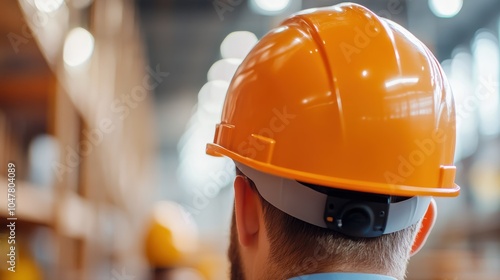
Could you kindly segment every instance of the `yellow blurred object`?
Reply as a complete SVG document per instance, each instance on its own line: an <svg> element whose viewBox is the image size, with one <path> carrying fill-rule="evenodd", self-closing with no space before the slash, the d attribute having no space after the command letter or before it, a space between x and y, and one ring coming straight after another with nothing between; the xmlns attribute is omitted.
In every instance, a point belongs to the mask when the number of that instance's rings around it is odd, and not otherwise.
<svg viewBox="0 0 500 280"><path fill-rule="evenodd" d="M16 271L12 272L8 270L0 270L0 279L5 280L43 280L42 274L37 264L33 260L29 258L25 259L20 258L16 267Z"/></svg>
<svg viewBox="0 0 500 280"><path fill-rule="evenodd" d="M223 254L219 254L215 253L215 250L210 251L212 252L208 251L200 256L197 263L194 267L207 279L215 280L219 279L223 279L227 278L227 274L230 268L229 262L225 252Z"/></svg>
<svg viewBox="0 0 500 280"><path fill-rule="evenodd" d="M7 269L7 268L11 267L9 262L2 262L2 266L0 270L0 279L5 280L43 280L43 275L40 268L36 262L34 261L30 251L27 250L22 247L22 242L16 242L16 258L15 263L14 272ZM5 242L0 242L4 246L0 246L1 252L8 252L9 245ZM6 256L2 256L2 261ZM26 240L20 240L23 241L28 241Z"/></svg>
<svg viewBox="0 0 500 280"><path fill-rule="evenodd" d="M160 201L154 207L153 215L146 237L145 246L146 256L149 262L152 267L173 267L180 266L186 263L186 258L197 250L198 240L197 227L188 214L181 206L173 202L167 201Z"/></svg>
<svg viewBox="0 0 500 280"><path fill-rule="evenodd" d="M491 212L500 211L500 204L499 206L500 199L500 168L493 163L485 162L476 162L472 167L470 172L471 190L478 201L477 206L486 211Z"/></svg>

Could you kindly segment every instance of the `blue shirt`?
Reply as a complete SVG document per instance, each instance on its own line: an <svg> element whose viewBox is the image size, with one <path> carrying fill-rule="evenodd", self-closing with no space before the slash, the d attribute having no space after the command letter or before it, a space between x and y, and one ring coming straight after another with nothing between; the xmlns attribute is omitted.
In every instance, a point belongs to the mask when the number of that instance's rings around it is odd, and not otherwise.
<svg viewBox="0 0 500 280"><path fill-rule="evenodd" d="M298 276L288 280L396 280L395 278L388 276L375 274L355 273L317 273L319 274L314 274Z"/></svg>

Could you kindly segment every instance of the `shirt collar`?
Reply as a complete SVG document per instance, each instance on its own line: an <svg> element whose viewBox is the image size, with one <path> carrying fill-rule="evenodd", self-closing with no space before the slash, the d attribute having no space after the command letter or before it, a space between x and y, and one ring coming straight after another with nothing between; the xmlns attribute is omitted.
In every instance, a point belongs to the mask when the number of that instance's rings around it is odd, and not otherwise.
<svg viewBox="0 0 500 280"><path fill-rule="evenodd" d="M358 273L319 273L315 274L312 274L299 276L288 279L291 280L356 280L397 280L394 278L389 276L383 275L374 274Z"/></svg>

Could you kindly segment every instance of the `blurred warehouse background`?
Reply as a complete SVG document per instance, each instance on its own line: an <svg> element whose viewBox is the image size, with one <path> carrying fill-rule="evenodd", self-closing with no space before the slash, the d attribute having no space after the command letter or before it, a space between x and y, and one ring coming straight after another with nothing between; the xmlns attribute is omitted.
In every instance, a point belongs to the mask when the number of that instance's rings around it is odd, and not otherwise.
<svg viewBox="0 0 500 280"><path fill-rule="evenodd" d="M232 203L233 164L227 160L204 155L205 144L211 140L230 78L246 53L260 37L290 14L302 9L332 5L340 1L312 0L164 0L1 0L0 5L0 180L0 279L227 279L228 264L225 256ZM457 144L456 163L462 192L460 198L438 200L439 213L437 226L428 244L410 263L408 279L497 279L500 274L500 46L500 0L366 0L357 2L409 29L430 48L442 64L454 91L457 110ZM16 273L8 272L10 229L6 227L9 208L7 197L8 162L14 162L16 171Z"/></svg>

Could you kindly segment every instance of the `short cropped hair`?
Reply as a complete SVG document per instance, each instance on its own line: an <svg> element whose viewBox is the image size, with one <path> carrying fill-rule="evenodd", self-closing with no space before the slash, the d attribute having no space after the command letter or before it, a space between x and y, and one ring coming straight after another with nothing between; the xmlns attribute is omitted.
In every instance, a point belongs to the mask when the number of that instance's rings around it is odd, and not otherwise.
<svg viewBox="0 0 500 280"><path fill-rule="evenodd" d="M323 271L350 272L357 272L364 271L389 275L398 279L404 279L413 241L418 230L420 222L403 230L373 238L356 238L347 236L328 229L309 224L285 213L275 207L264 199L259 193L253 182L248 178L252 189L259 195L264 215L265 226L269 236L270 246L270 262L277 270L284 272L283 278L287 279L294 276ZM236 169L237 175L244 175L240 170Z"/></svg>

